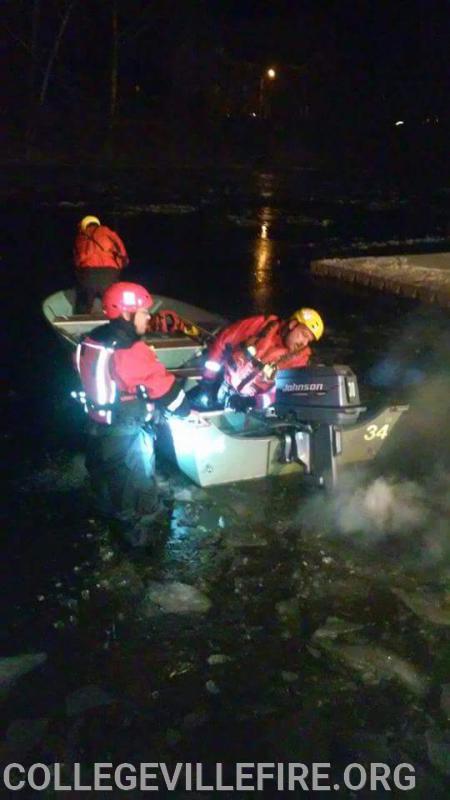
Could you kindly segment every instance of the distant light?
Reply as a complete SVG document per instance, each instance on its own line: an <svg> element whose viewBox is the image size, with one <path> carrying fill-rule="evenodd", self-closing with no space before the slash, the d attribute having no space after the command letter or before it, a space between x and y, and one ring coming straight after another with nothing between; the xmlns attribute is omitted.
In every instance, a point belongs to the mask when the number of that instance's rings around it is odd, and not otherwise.
<svg viewBox="0 0 450 800"><path fill-rule="evenodd" d="M403 120L399 120L395 122L395 126L399 126L404 125L404 121Z"/></svg>
<svg viewBox="0 0 450 800"><path fill-rule="evenodd" d="M269 68L266 73L268 78L273 79L276 77L276 73L275 69L271 68Z"/></svg>
<svg viewBox="0 0 450 800"><path fill-rule="evenodd" d="M255 112L251 112L251 115L252 117L256 117L257 115Z"/></svg>
<svg viewBox="0 0 450 800"><path fill-rule="evenodd" d="M261 229L261 237L262 239L266 239L267 237L267 232L268 228L267 224L262 224Z"/></svg>

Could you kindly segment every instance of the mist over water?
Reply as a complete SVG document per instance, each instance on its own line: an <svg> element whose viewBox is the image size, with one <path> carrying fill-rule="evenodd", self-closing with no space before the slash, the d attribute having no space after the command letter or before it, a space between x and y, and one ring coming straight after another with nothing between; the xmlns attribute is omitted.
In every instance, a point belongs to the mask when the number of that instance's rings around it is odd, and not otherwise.
<svg viewBox="0 0 450 800"><path fill-rule="evenodd" d="M382 352L366 372L366 390L370 402L402 402L409 407L390 436L385 441L376 461L370 465L365 465L342 477L337 488L329 497L314 497L299 511L299 519L308 518L308 526L319 526L332 536L346 538L357 546L370 548L386 541L411 541L408 554L401 553L404 563L418 568L438 565L448 572L450 561L450 343L448 335L448 315L438 310L427 313L420 310L407 316L396 325L395 334L384 340L385 331L380 331L379 340Z"/></svg>

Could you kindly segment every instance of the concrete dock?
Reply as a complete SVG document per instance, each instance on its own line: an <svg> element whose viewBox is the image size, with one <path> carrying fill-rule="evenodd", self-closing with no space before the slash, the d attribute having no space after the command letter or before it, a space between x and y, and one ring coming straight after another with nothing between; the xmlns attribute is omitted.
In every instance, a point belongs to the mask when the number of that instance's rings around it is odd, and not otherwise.
<svg viewBox="0 0 450 800"><path fill-rule="evenodd" d="M435 303L444 307L450 307L450 252L417 255L346 258L321 259L311 263L311 269L314 274L362 285L383 291L415 298L427 303Z"/></svg>

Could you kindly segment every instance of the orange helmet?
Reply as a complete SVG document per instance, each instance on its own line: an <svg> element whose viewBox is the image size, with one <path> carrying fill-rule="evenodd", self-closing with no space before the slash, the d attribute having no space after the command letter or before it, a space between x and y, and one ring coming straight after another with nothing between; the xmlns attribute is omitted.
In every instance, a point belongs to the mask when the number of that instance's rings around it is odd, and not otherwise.
<svg viewBox="0 0 450 800"><path fill-rule="evenodd" d="M149 292L142 286L131 282L115 282L104 293L102 302L103 306L103 310L108 319L115 319L121 316L122 312L127 311L133 313L141 309L149 309L153 304L153 299Z"/></svg>

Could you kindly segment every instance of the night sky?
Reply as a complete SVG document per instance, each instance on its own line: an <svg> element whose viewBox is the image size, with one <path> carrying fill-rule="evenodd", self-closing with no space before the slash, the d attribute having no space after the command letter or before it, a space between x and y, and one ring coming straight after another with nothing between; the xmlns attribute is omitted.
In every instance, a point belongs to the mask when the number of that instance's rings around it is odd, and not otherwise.
<svg viewBox="0 0 450 800"><path fill-rule="evenodd" d="M200 126L207 117L251 114L260 76L269 65L277 67L277 85L273 92L272 117L295 122L302 102L319 125L337 120L371 126L371 121L389 124L401 116L423 125L428 116L439 117L439 125L449 124L448 98L450 87L450 3L445 0L285 0L222 0L216 3L200 0L100 0L88 3L83 0L6 0L2 5L3 106L8 129L19 133L34 110L63 16L71 10L51 71L44 103L39 106L39 115L53 115L51 124L82 125L83 116L105 116L110 106L113 8L117 8L118 52L118 115L165 119L168 126L174 127L188 108L190 127ZM31 57L33 8L38 10L33 70Z"/></svg>

